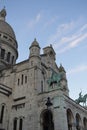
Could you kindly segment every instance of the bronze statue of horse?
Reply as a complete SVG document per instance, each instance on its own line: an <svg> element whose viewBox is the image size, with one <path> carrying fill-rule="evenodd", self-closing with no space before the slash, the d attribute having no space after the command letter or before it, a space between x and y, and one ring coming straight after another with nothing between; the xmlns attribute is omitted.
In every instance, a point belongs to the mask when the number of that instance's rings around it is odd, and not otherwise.
<svg viewBox="0 0 87 130"><path fill-rule="evenodd" d="M56 73L53 69L52 71L52 75L51 76L47 81L47 82L50 87L53 83L57 83L58 84L63 77L64 73L62 72Z"/></svg>
<svg viewBox="0 0 87 130"><path fill-rule="evenodd" d="M81 103L82 103L86 105L87 95L86 93L83 97L80 92L79 97L79 98L74 101L78 104Z"/></svg>

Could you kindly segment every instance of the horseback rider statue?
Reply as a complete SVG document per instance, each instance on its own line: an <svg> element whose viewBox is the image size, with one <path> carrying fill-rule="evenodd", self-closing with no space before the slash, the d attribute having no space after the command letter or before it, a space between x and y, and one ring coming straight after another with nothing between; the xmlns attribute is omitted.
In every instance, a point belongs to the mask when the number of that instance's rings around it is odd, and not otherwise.
<svg viewBox="0 0 87 130"><path fill-rule="evenodd" d="M86 93L83 97L82 92L79 93L79 98L74 101L78 104L82 102L83 104L84 106L84 103L86 107L87 94Z"/></svg>

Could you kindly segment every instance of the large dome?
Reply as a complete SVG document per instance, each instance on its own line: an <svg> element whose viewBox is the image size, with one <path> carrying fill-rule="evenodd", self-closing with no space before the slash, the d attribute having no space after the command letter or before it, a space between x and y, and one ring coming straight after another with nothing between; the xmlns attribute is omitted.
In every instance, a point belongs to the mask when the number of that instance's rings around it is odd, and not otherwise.
<svg viewBox="0 0 87 130"><path fill-rule="evenodd" d="M14 31L10 25L5 21L6 14L6 10L4 9L3 8L0 12L0 70L4 68L5 68L10 65L14 65L16 62L18 55L18 46L15 35Z"/></svg>
<svg viewBox="0 0 87 130"><path fill-rule="evenodd" d="M0 20L0 32L2 33L6 33L4 34L8 35L13 38L16 39L15 34L11 26L6 22L2 20Z"/></svg>
<svg viewBox="0 0 87 130"><path fill-rule="evenodd" d="M15 37L16 39L15 34L12 28L5 20L6 14L6 10L4 9L3 8L0 12L0 33L5 33L5 34L10 36L11 37L15 39Z"/></svg>

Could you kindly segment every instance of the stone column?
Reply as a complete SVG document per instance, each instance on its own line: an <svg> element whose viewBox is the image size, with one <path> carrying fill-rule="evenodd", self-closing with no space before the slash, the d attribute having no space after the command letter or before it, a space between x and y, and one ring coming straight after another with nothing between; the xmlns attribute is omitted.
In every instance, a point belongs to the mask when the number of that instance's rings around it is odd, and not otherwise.
<svg viewBox="0 0 87 130"><path fill-rule="evenodd" d="M17 130L19 130L19 121L20 121L18 117L17 122Z"/></svg>

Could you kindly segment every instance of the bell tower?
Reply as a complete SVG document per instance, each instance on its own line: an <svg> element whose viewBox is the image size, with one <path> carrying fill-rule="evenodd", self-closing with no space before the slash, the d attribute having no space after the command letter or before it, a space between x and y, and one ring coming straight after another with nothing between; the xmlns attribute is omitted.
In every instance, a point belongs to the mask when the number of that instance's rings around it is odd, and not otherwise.
<svg viewBox="0 0 87 130"><path fill-rule="evenodd" d="M31 45L29 49L30 49L29 61L31 62L31 65L36 66L40 66L41 59L40 54L40 48L39 44L36 40L35 38Z"/></svg>
<svg viewBox="0 0 87 130"><path fill-rule="evenodd" d="M30 57L29 55L30 59L32 56L40 56L40 48L39 44L36 40L36 38L35 38L31 45L29 49L30 49Z"/></svg>

